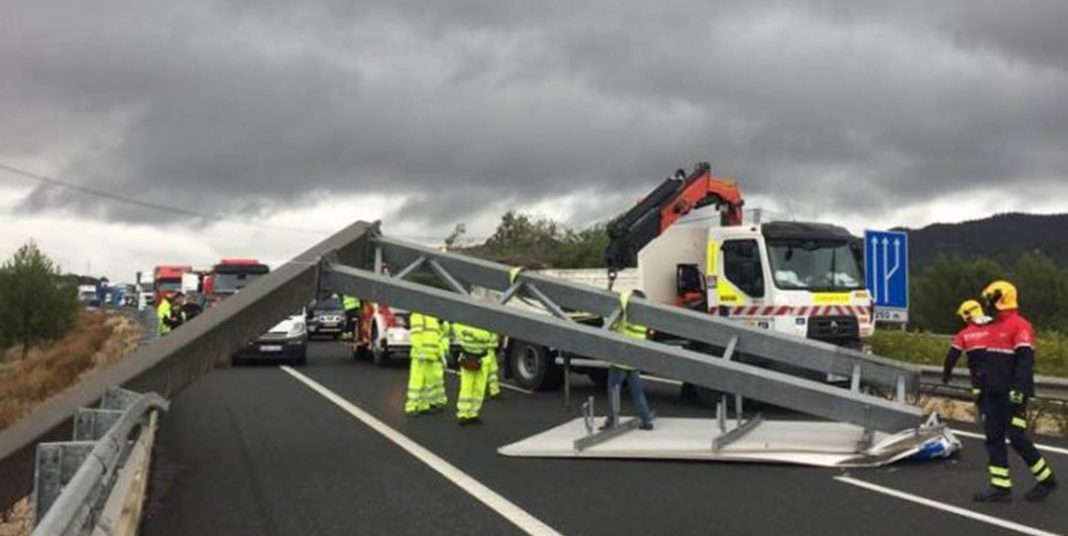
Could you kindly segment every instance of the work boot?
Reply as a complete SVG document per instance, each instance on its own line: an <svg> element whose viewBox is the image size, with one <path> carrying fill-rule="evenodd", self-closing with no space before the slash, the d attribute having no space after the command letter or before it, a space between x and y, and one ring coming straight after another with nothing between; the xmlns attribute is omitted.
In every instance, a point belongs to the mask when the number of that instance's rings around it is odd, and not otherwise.
<svg viewBox="0 0 1068 536"><path fill-rule="evenodd" d="M604 431L602 430L607 430L615 427L615 421L610 419L606 419L604 422L598 429Z"/></svg>
<svg viewBox="0 0 1068 536"><path fill-rule="evenodd" d="M1025 497L1027 501L1034 502L1040 502L1046 499L1046 497L1058 488L1058 483L1052 478L1050 478L1045 481L1038 483L1035 487L1026 493Z"/></svg>
<svg viewBox="0 0 1068 536"><path fill-rule="evenodd" d="M469 419L469 423L475 425L479 425L483 424L483 422L481 418L476 416Z"/></svg>
<svg viewBox="0 0 1068 536"><path fill-rule="evenodd" d="M470 419L465 417L463 418L459 418L458 421L458 425L462 427L466 426L470 423Z"/></svg>
<svg viewBox="0 0 1068 536"><path fill-rule="evenodd" d="M406 411L406 416L413 418L419 417L420 416L422 412L418 410L414 410L416 411Z"/></svg>
<svg viewBox="0 0 1068 536"><path fill-rule="evenodd" d="M647 431L650 431L654 429L654 426L652 422L644 422L639 425L639 429Z"/></svg>
<svg viewBox="0 0 1068 536"><path fill-rule="evenodd" d="M1005 488L990 487L983 492L973 494L973 500L976 502L1011 502L1012 498L1011 489Z"/></svg>
<svg viewBox="0 0 1068 536"><path fill-rule="evenodd" d="M500 392L498 392L494 394L491 394L489 398L493 400L498 400L502 398L502 393Z"/></svg>

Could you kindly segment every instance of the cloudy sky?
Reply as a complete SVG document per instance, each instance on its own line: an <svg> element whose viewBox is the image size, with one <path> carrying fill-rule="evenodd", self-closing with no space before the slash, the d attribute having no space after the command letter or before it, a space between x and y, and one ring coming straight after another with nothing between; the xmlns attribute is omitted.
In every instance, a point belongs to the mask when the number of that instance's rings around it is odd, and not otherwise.
<svg viewBox="0 0 1068 536"><path fill-rule="evenodd" d="M843 223L853 229L956 221L1008 210L1068 213L1068 2L941 1L606 1L566 2L309 0L248 3L221 0L76 2L6 1L0 36L0 165L188 212L227 215L225 223L113 201L46 184L0 169L0 257L32 237L69 270L131 280L133 271L169 261L208 265L221 256L256 256L278 263L353 219L383 219L386 233L425 240L444 236L459 222L475 237L489 234L499 214L508 209L535 211L579 226L616 214L677 168L708 160L716 174L739 179L749 204L801 218Z"/></svg>

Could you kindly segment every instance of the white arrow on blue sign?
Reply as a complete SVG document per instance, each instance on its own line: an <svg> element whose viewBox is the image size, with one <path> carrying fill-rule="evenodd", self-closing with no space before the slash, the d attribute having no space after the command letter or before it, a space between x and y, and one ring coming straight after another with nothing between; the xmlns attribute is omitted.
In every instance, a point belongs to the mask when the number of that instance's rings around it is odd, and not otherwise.
<svg viewBox="0 0 1068 536"><path fill-rule="evenodd" d="M905 232L865 230L865 263L866 285L872 297L875 307L875 319L900 322L907 322L909 301L908 288L908 236Z"/></svg>

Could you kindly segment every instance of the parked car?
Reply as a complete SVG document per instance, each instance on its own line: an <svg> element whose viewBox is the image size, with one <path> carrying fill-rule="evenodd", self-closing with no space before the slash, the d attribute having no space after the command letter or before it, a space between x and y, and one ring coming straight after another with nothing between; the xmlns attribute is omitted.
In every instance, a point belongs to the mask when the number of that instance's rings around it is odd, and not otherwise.
<svg viewBox="0 0 1068 536"><path fill-rule="evenodd" d="M309 336L326 335L336 340L340 338L346 327L345 312L340 299L335 296L316 302L308 311L307 324Z"/></svg>
<svg viewBox="0 0 1068 536"><path fill-rule="evenodd" d="M260 362L264 361L283 362L295 365L304 365L306 360L308 337L304 312L300 314L290 316L250 343L231 358L232 364L238 365L250 362Z"/></svg>

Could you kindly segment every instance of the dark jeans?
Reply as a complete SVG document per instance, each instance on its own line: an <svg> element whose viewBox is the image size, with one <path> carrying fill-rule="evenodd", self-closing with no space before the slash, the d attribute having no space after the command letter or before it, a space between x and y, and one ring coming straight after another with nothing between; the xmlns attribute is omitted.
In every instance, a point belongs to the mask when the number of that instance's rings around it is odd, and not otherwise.
<svg viewBox="0 0 1068 536"><path fill-rule="evenodd" d="M616 422L616 405L612 401L619 402L622 383L627 382L631 398L637 408L642 423L650 423L652 419L650 408L645 397L641 378L638 371L622 369L615 367L609 367L607 387L609 400L608 420Z"/></svg>

